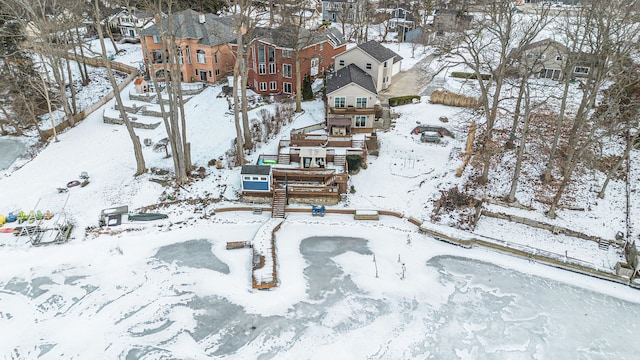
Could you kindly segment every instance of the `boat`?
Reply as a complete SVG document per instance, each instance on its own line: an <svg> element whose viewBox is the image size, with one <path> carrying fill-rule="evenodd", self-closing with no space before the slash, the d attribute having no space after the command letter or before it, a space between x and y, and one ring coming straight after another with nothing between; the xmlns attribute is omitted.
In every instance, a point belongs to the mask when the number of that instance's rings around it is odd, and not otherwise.
<svg viewBox="0 0 640 360"><path fill-rule="evenodd" d="M128 220L131 221L151 221L164 219L168 218L168 215L159 213L142 213L138 214L129 214L128 216Z"/></svg>

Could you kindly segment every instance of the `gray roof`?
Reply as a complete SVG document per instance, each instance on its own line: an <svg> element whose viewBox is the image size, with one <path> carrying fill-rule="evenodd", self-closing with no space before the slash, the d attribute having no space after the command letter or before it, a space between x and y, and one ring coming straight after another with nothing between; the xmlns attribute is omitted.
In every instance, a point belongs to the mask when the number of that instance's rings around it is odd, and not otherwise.
<svg viewBox="0 0 640 360"><path fill-rule="evenodd" d="M376 88L372 77L367 73L354 64L351 64L339 70L329 78L327 80L326 89L326 93L329 94L352 83L356 84L375 94L377 94Z"/></svg>
<svg viewBox="0 0 640 360"><path fill-rule="evenodd" d="M380 62L384 62L385 61L393 58L395 63L403 58L393 51L385 47L375 40L371 40L362 44L359 44L358 47L368 54L370 55Z"/></svg>
<svg viewBox="0 0 640 360"><path fill-rule="evenodd" d="M183 39L199 39L198 44L213 46L228 43L235 39L235 35L233 31L233 19L226 17L220 17L212 13L203 14L205 19L204 23L200 23L200 13L189 9L171 15L169 19L174 27L176 38ZM142 35L159 35L159 27L168 25L165 23L159 24L155 24L142 31Z"/></svg>
<svg viewBox="0 0 640 360"><path fill-rule="evenodd" d="M252 34L254 39L280 47L285 48L292 49L296 47L295 38L297 31L295 27L289 25L286 25L275 28L255 28ZM341 32L337 29L333 28L329 28L324 30L308 30L301 27L299 37L299 44L309 46L328 41L335 47L343 46L346 43Z"/></svg>
<svg viewBox="0 0 640 360"><path fill-rule="evenodd" d="M243 165L241 169L241 174L262 175L268 175L270 174L271 166L269 165Z"/></svg>

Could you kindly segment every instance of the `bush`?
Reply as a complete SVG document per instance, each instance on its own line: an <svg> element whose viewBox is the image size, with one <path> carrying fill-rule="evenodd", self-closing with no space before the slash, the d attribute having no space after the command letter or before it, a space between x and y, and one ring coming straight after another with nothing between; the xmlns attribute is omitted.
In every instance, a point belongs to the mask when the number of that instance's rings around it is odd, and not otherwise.
<svg viewBox="0 0 640 360"><path fill-rule="evenodd" d="M475 73L463 72L453 72L452 71L451 76L456 78L473 79L477 79L477 77ZM492 77L491 76L490 74L482 74L480 75L482 80L488 80Z"/></svg>
<svg viewBox="0 0 640 360"><path fill-rule="evenodd" d="M412 103L414 99L420 99L420 96L416 95L408 95L404 96L389 98L389 106L397 106Z"/></svg>
<svg viewBox="0 0 640 360"><path fill-rule="evenodd" d="M359 155L348 155L347 154L346 159L348 166L349 171L356 171L362 167L362 157Z"/></svg>

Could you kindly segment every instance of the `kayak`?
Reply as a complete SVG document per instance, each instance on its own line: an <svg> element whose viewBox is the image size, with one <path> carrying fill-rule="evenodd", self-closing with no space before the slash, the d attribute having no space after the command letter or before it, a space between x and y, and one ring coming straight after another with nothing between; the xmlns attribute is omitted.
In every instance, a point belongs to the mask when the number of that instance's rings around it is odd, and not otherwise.
<svg viewBox="0 0 640 360"><path fill-rule="evenodd" d="M159 213L142 213L140 214L131 214L128 216L128 220L131 221L152 221L157 220L164 219L168 218L168 215Z"/></svg>

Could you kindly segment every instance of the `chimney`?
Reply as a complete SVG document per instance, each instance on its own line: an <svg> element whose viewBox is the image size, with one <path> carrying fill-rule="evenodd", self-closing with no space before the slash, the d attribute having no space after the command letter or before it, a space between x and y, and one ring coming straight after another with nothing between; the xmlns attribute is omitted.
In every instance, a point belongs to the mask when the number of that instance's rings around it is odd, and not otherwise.
<svg viewBox="0 0 640 360"><path fill-rule="evenodd" d="M200 13L199 16L199 22L200 24L204 24L205 22L205 15L204 13Z"/></svg>

